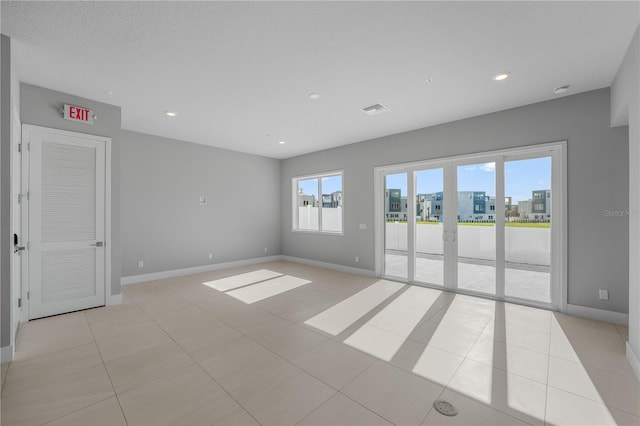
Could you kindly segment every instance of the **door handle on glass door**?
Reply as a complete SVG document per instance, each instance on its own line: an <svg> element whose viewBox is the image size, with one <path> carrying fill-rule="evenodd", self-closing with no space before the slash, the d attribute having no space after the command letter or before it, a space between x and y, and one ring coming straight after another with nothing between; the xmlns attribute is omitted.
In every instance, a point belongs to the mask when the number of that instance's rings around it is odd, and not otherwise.
<svg viewBox="0 0 640 426"><path fill-rule="evenodd" d="M96 247L103 247L104 243L103 245L103 242L96 242L95 244L91 244L91 246Z"/></svg>

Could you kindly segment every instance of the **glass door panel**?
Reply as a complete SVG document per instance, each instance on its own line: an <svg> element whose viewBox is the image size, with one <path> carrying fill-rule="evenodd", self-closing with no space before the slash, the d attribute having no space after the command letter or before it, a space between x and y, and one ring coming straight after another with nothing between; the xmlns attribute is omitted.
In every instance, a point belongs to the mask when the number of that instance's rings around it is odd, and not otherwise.
<svg viewBox="0 0 640 426"><path fill-rule="evenodd" d="M457 243L457 288L495 295L496 291L496 226L495 222L496 190L495 162L469 164L457 166L457 226L452 236L454 243Z"/></svg>
<svg viewBox="0 0 640 426"><path fill-rule="evenodd" d="M408 237L407 222L408 214L407 207L408 203L407 199L407 173L393 174L385 175L385 187L384 210L385 227L384 250L384 275L408 279Z"/></svg>
<svg viewBox="0 0 640 426"><path fill-rule="evenodd" d="M415 171L416 205L415 248L415 281L440 286L444 286L444 242L443 238L444 224L444 172L443 168Z"/></svg>
<svg viewBox="0 0 640 426"><path fill-rule="evenodd" d="M505 161L505 296L514 297L551 304L551 210L552 206L551 177L552 157L543 157L511 161Z"/></svg>

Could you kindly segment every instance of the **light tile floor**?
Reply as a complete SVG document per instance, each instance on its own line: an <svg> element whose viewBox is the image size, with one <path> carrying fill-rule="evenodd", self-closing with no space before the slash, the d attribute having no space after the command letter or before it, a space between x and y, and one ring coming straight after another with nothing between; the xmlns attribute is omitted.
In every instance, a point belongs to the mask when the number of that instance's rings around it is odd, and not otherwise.
<svg viewBox="0 0 640 426"><path fill-rule="evenodd" d="M573 317L537 309L407 285L284 262L263 264L125 286L122 304L33 321L19 327L16 361L2 365L2 425L172 425L437 425L551 425L640 424L640 387L625 358L626 327ZM279 294L267 297L275 286L267 281L249 282L243 291L251 305L204 284L263 269L311 281L303 285L282 287ZM431 407L438 397L454 403L460 411L456 417L444 417Z"/></svg>

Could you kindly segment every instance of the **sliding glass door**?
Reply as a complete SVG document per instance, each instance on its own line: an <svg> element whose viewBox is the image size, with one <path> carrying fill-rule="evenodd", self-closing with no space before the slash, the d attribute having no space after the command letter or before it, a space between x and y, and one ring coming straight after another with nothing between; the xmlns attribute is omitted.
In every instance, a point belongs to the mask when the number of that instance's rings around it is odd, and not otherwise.
<svg viewBox="0 0 640 426"><path fill-rule="evenodd" d="M377 224L383 240L377 244L382 267L378 272L381 276L411 283L520 301L528 304L557 307L561 303L563 251L562 238L564 200L556 198L563 190L562 143L534 147L377 168L378 193L382 189L385 197L378 196L376 215L384 224Z"/></svg>

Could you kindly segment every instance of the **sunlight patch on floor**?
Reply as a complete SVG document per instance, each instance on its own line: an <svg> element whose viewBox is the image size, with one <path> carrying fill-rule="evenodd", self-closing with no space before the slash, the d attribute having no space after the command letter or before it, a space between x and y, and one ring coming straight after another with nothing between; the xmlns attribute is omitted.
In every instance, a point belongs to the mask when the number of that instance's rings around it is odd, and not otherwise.
<svg viewBox="0 0 640 426"><path fill-rule="evenodd" d="M287 275L286 275L237 289L226 292L226 294L236 299L248 304L251 304L302 286L311 283L311 281Z"/></svg>
<svg viewBox="0 0 640 426"><path fill-rule="evenodd" d="M353 295L321 313L304 322L308 325L335 336L339 334L388 298L395 293L407 285L385 280L381 280Z"/></svg>
<svg viewBox="0 0 640 426"><path fill-rule="evenodd" d="M399 296L343 342L348 345L386 361L390 361L423 318L437 299L441 291L413 286Z"/></svg>
<svg viewBox="0 0 640 426"><path fill-rule="evenodd" d="M281 273L263 269L255 271L245 273L203 283L206 286L223 292L267 280L284 275Z"/></svg>

